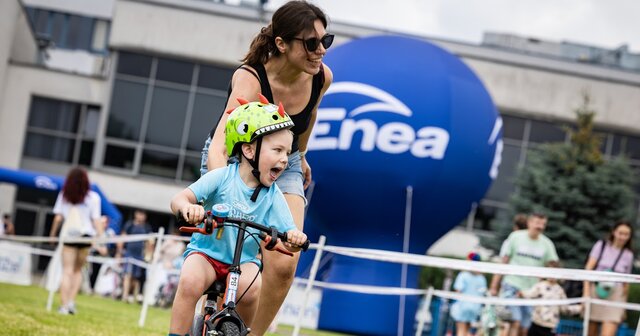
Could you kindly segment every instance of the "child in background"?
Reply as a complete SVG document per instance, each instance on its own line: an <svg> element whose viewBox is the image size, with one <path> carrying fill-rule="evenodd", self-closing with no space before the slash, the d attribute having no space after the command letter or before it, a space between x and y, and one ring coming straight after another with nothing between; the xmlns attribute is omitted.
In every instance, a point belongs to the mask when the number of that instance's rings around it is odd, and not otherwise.
<svg viewBox="0 0 640 336"><path fill-rule="evenodd" d="M535 306L532 318L532 324L528 331L528 336L547 336L556 335L555 331L560 319L560 313L567 314L579 314L582 310L582 304L576 304L574 305L568 305L560 306L556 305L546 306ZM551 300L563 299L567 298L563 288L558 283L557 279L548 278L540 281L531 288L520 292L518 295L524 298L535 298ZM548 267L559 267L559 263L556 261L549 263Z"/></svg>
<svg viewBox="0 0 640 336"><path fill-rule="evenodd" d="M467 302L460 300L454 303L451 308L451 316L456 322L457 336L468 336L471 323L477 321L482 308L482 304L478 303ZM486 278L480 272L475 272L461 271L457 276L454 283L454 290L463 294L477 296L483 296L487 289L487 285ZM476 261L482 260L476 252L468 253L467 260Z"/></svg>

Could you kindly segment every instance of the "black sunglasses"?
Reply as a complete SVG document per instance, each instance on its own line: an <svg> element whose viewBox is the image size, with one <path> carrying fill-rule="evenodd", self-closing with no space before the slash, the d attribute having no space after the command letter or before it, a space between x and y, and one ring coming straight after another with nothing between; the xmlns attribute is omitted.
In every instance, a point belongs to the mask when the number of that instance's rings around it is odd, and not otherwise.
<svg viewBox="0 0 640 336"><path fill-rule="evenodd" d="M292 39L302 41L304 46L307 51L312 52L316 51L321 43L324 49L328 49L332 45L335 35L333 34L327 34L319 39L315 37L307 39L297 38Z"/></svg>

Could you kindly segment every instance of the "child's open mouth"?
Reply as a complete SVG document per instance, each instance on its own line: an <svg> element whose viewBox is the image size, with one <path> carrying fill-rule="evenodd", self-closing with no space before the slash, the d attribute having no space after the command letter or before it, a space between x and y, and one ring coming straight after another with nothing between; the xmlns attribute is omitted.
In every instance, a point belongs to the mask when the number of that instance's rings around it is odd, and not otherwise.
<svg viewBox="0 0 640 336"><path fill-rule="evenodd" d="M270 178L274 181L278 178L281 173L282 173L283 169L278 167L275 167L270 169Z"/></svg>

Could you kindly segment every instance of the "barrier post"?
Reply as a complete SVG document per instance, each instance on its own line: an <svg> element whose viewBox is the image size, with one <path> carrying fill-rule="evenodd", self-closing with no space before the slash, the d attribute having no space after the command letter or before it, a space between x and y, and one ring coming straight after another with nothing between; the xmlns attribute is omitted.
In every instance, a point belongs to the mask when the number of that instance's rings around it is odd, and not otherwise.
<svg viewBox="0 0 640 336"><path fill-rule="evenodd" d="M158 265L159 256L164 236L164 228L160 227L158 231L156 242L151 264L147 272L149 276L145 282L143 299L143 303L140 316L138 324L140 328L144 326L148 309L150 292L152 286L151 285L155 278L154 276L156 272Z"/></svg>
<svg viewBox="0 0 640 336"><path fill-rule="evenodd" d="M585 306L584 314L583 327L583 331L582 336L587 336L588 334L589 322L590 318L591 302L591 298L590 296L585 298L587 300L584 302Z"/></svg>
<svg viewBox="0 0 640 336"><path fill-rule="evenodd" d="M308 279L303 297L301 308L298 313L298 317L295 324L292 336L298 336L300 331L302 318L303 319L305 310L308 303L309 296L315 280L321 257L326 242L326 238L324 235L320 235L316 251Z"/></svg>
<svg viewBox="0 0 640 336"><path fill-rule="evenodd" d="M432 286L430 286L427 291L425 295L424 303L423 308L418 313L419 318L415 336L421 336L423 332L423 328L427 314L429 314L430 310L430 306L432 299L433 294L433 290L434 290Z"/></svg>
<svg viewBox="0 0 640 336"><path fill-rule="evenodd" d="M61 261L62 255L63 239L61 234L56 247L53 255L50 260L50 263L47 269L47 281L46 286L49 291L46 308L49 313L52 309L54 297L60 285L58 282L57 286L54 282L60 277L56 272L62 272L62 269L56 269L57 265L54 264L54 261ZM62 229L59 230L62 231Z"/></svg>

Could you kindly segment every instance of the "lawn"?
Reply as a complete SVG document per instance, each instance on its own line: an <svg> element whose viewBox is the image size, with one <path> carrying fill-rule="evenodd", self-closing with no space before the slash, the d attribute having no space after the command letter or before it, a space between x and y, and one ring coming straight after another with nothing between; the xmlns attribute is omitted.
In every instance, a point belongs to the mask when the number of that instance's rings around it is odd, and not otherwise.
<svg viewBox="0 0 640 336"><path fill-rule="evenodd" d="M44 288L33 286L19 286L0 283L0 335L36 335L59 336L82 335L167 335L170 317L170 310L150 307L148 311L145 327L138 327L138 321L140 316L141 306L137 304L129 304L102 297L79 295L76 303L78 315L58 315L56 309L59 303L59 295L54 301L54 307L51 312L46 312L46 304L48 293ZM313 336L336 336L340 334L304 330L300 335ZM267 335L290 335L292 328L283 325L276 333Z"/></svg>

